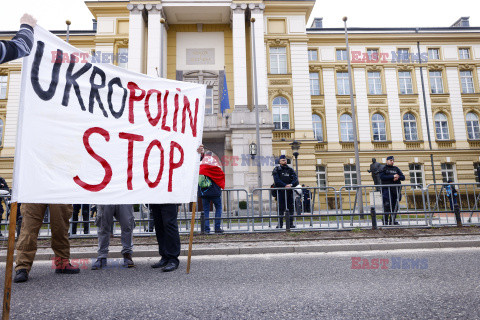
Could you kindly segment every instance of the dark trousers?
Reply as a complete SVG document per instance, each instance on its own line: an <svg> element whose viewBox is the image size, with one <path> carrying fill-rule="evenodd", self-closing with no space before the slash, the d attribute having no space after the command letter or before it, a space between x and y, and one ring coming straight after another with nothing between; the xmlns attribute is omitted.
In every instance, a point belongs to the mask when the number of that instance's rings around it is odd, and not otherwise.
<svg viewBox="0 0 480 320"><path fill-rule="evenodd" d="M290 226L294 225L293 224L293 216L291 216L295 214L294 208L293 191L294 190L278 190L277 195L278 193L277 197L279 208L279 216L280 214L279 222L279 226L283 228L283 217L285 213L286 207L288 208L290 215Z"/></svg>
<svg viewBox="0 0 480 320"><path fill-rule="evenodd" d="M202 197L202 202L205 221L205 227L204 229L206 233L210 232L210 222L209 218L210 206L210 202L214 202L213 203L215 207L215 230L220 230L221 228L221 221L222 209L221 196L217 196L219 197Z"/></svg>
<svg viewBox="0 0 480 320"><path fill-rule="evenodd" d="M159 254L162 260L179 264L178 256L180 255L180 241L177 218L178 212L178 204L151 204L150 207L153 217L159 250Z"/></svg>
<svg viewBox="0 0 480 320"><path fill-rule="evenodd" d="M89 219L90 221L89 212L89 204L75 204L73 205L72 224L72 234L76 234L77 232L77 223L79 216L80 209L82 212L82 217L84 229L84 234L88 234L89 232Z"/></svg>
<svg viewBox="0 0 480 320"><path fill-rule="evenodd" d="M395 222L396 217L396 213L398 210L398 206L399 206L398 202L399 200L398 196L398 191L395 189L390 189L390 191L389 192L388 189L383 191L383 201L384 213L384 217L382 221L384 225L393 225Z"/></svg>

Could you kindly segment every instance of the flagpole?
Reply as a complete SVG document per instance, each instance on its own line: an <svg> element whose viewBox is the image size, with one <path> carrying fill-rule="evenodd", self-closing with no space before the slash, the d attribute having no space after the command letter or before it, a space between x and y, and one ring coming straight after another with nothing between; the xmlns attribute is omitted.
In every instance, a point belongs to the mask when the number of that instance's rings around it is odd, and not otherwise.
<svg viewBox="0 0 480 320"><path fill-rule="evenodd" d="M255 18L252 17L250 21L252 25L252 37L253 47L254 81L254 98L256 122L256 131L257 153L258 156L257 161L258 187L258 188L262 188L262 183L261 161L261 147L260 143L259 122L258 96L257 77L256 57L255 34L255 27L254 29L255 22Z"/></svg>
<svg viewBox="0 0 480 320"><path fill-rule="evenodd" d="M357 129L357 116L356 111L353 94L353 89L352 70L351 66L349 45L348 38L347 21L347 17L343 17L345 32L345 36L347 56L350 96L352 119L353 134L354 142L354 147L355 159L357 182L357 186L360 186L361 186L361 180L360 163L358 142ZM362 215L364 213L363 202L361 187L357 187L356 200L358 200L359 206L359 211Z"/></svg>

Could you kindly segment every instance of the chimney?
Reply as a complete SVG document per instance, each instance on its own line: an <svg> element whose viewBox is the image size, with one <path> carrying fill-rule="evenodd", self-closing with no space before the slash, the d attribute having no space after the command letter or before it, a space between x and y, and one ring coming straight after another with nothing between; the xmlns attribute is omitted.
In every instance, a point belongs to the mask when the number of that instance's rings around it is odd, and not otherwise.
<svg viewBox="0 0 480 320"><path fill-rule="evenodd" d="M96 31L97 31L97 20L96 19L92 19L93 25L93 30Z"/></svg>
<svg viewBox="0 0 480 320"><path fill-rule="evenodd" d="M321 18L314 18L313 22L312 23L311 28L323 28L323 18L319 17Z"/></svg>
<svg viewBox="0 0 480 320"><path fill-rule="evenodd" d="M452 25L450 26L453 27L470 27L469 18L470 17L461 17Z"/></svg>

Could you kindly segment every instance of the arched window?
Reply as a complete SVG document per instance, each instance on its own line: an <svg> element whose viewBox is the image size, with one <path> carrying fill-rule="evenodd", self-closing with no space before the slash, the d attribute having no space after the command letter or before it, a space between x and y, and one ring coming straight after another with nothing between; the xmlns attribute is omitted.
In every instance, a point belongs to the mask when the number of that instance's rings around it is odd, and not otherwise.
<svg viewBox="0 0 480 320"><path fill-rule="evenodd" d="M275 130L282 130L288 129L290 128L289 123L289 105L287 99L283 97L276 97L273 101L272 112L273 110L273 120L275 128Z"/></svg>
<svg viewBox="0 0 480 320"><path fill-rule="evenodd" d="M410 113L406 113L403 117L403 122L405 138L406 141L414 141L418 140L418 136L416 123L416 119L414 115Z"/></svg>
<svg viewBox="0 0 480 320"><path fill-rule="evenodd" d="M380 114L377 113L372 116L372 124L373 140L376 141L385 141L387 140L386 131L385 118Z"/></svg>
<svg viewBox="0 0 480 320"><path fill-rule="evenodd" d="M439 140L449 140L449 133L447 116L445 114L441 113L437 113L434 118L435 121L436 137Z"/></svg>
<svg viewBox="0 0 480 320"><path fill-rule="evenodd" d="M324 141L323 138L323 126L321 117L319 115L313 114L312 117L313 128L314 134L314 138L318 141Z"/></svg>
<svg viewBox="0 0 480 320"><path fill-rule="evenodd" d="M340 117L341 131L341 140L345 142L353 141L354 137L353 136L353 126L352 117L348 114L344 114Z"/></svg>
<svg viewBox="0 0 480 320"><path fill-rule="evenodd" d="M480 139L480 132L479 119L477 115L475 113L469 112L466 116L466 120L468 136L468 139Z"/></svg>

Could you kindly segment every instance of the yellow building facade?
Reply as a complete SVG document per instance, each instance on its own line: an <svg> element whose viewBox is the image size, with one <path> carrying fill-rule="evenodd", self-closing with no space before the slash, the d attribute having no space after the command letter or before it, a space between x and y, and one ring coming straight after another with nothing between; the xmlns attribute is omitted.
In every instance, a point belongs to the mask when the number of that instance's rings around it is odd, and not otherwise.
<svg viewBox="0 0 480 320"><path fill-rule="evenodd" d="M449 27L429 28L349 28L353 75L353 87L348 86L348 79L344 29L323 27L321 19L314 19L313 25L307 26L315 1L164 1L85 1L96 20L91 30L75 30L70 33L70 43L84 51L113 58L111 63L153 76L202 83L207 86L204 144L222 159L226 175L227 187L251 190L258 185L256 165L250 160L249 145L256 141L255 92L258 98L260 137L260 154L256 156L262 163L263 186L268 187L272 182L273 159L283 154L292 159L291 142L301 142L298 159L299 179L305 185L338 187L356 182L350 95L352 90L357 112L357 130L360 152L360 168L363 184L373 184L368 171L372 157L381 163L389 155L395 155L397 165L413 183L424 185L434 182L429 154L433 155L437 183L450 178L458 182L475 182L474 169L480 165L480 80L480 28L470 27L465 17ZM0 158L0 174L11 183L15 145L20 87L21 61L0 65L0 116L2 131ZM230 107L223 115L219 110L224 76L228 87ZM0 40L12 38L14 31L0 32ZM129 55L126 64L114 57ZM432 151L428 142L427 119L430 131ZM422 67L425 101L423 95L420 67ZM418 61L417 41L420 47L421 65ZM65 39L65 31L55 33Z"/></svg>

